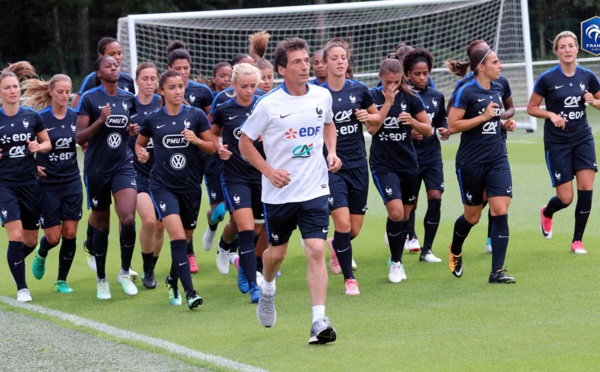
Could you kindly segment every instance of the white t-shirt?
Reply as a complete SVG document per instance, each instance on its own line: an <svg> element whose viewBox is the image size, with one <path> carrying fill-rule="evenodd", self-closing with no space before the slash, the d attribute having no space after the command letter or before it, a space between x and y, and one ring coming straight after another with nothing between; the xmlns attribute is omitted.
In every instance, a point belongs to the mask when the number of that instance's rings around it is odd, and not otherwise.
<svg viewBox="0 0 600 372"><path fill-rule="evenodd" d="M329 90L313 85L307 85L307 93L302 96L292 96L283 84L259 99L249 117L242 127L242 132L252 139L262 136L267 163L275 169L284 169L290 172L291 182L282 188L276 188L263 174L262 181L262 202L270 204L280 204L305 201L329 194L327 162L323 155L324 142L323 138L324 124L333 122L332 99Z"/></svg>

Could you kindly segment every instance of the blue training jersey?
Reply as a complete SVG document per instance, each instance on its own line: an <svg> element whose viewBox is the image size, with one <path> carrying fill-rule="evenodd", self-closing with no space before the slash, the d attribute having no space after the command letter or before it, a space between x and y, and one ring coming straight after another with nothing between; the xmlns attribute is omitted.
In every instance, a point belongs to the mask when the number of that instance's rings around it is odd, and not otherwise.
<svg viewBox="0 0 600 372"><path fill-rule="evenodd" d="M184 98L191 106L196 107L202 110L210 106L213 100L213 93L207 85L194 81L188 80L188 84L185 88Z"/></svg>
<svg viewBox="0 0 600 372"><path fill-rule="evenodd" d="M93 124L101 115L101 110L108 103L111 107L111 114L90 140L84 158L84 172L87 177L100 177L111 176L122 168L124 164L131 164L133 160L133 155L128 146L130 116L136 113L135 95L118 88L116 96L111 96L100 86L83 93L76 110L78 115L84 115L89 117L89 125Z"/></svg>
<svg viewBox="0 0 600 372"><path fill-rule="evenodd" d="M402 172L415 173L418 171L418 165L416 152L411 135L412 126L401 124L398 119L401 112L409 112L414 117L425 109L424 104L420 97L416 92L414 96L401 90L395 97L395 99L387 115L383 120L383 124L372 138L369 161L371 168L379 172L394 172L398 171ZM370 91L379 110L386 100L383 94L383 87L376 87Z"/></svg>
<svg viewBox="0 0 600 372"><path fill-rule="evenodd" d="M328 89L332 96L333 121L336 127L337 135L337 142L336 146L337 156L342 160L342 169L349 169L367 165L366 150L363 132L363 124L357 120L355 112L358 109L366 109L372 106L374 102L368 88L364 83L353 80L346 79L344 85L341 90L335 91L330 88L327 81L321 87ZM324 148L325 157L328 151Z"/></svg>
<svg viewBox="0 0 600 372"><path fill-rule="evenodd" d="M152 138L151 137L147 146L147 150L150 156L146 162L141 164L135 155L135 145L138 135L135 136L129 136L128 145L133 154L133 162L134 168L138 176L149 179L151 169L154 162L153 152L154 146ZM162 106L162 98L160 95L154 94L150 103L146 105L140 103L136 96L136 113L131 116L131 122L141 126L143 119L153 112L161 108Z"/></svg>
<svg viewBox="0 0 600 372"><path fill-rule="evenodd" d="M118 82L118 87L122 89L127 92L133 93L135 92L134 81L131 76L124 72L120 72ZM79 95L82 95L87 91L97 87L96 82L96 72L92 72L85 77L80 88L78 92Z"/></svg>
<svg viewBox="0 0 600 372"><path fill-rule="evenodd" d="M47 186L53 186L62 187L64 183L80 180L80 172L77 160L76 138L76 125L77 115L72 108L68 107L65 117L61 119L56 118L54 114L51 105L40 112L47 130L52 146L52 150L47 154L39 153L36 156L37 165L45 168L46 177L40 177L40 184Z"/></svg>
<svg viewBox="0 0 600 372"><path fill-rule="evenodd" d="M211 105L210 115L214 115L214 111L216 110L217 106L225 102L226 102L233 97L234 91L233 93L233 88L234 87L230 86L219 93L215 96ZM265 95L266 93L262 90L258 88L257 87L255 94L255 96L259 97Z"/></svg>
<svg viewBox="0 0 600 372"><path fill-rule="evenodd" d="M546 110L559 115L567 120L564 128L556 128L550 119L546 119L544 125L544 141L546 150L552 150L566 148L579 144L585 137L593 135L587 119L584 95L586 90L592 94L596 94L600 89L600 83L593 72L581 66L577 66L574 75L570 77L566 76L558 64L540 75L534 87L534 91L545 99Z"/></svg>
<svg viewBox="0 0 600 372"><path fill-rule="evenodd" d="M436 89L427 86L424 90L418 90L419 95L423 101L426 113L433 128L447 128L447 119L444 95ZM434 135L426 137L419 141L413 140L417 155L417 159L419 167L434 163L438 163L442 161L441 146L438 136Z"/></svg>
<svg viewBox="0 0 600 372"><path fill-rule="evenodd" d="M38 133L45 129L45 125L43 119L37 112L26 107L21 106L15 116L7 116L2 108L0 108L0 149L2 149L0 160L0 184L11 186L23 186L38 183L38 176L36 162L33 155L28 149L27 141L33 141Z"/></svg>
<svg viewBox="0 0 600 372"><path fill-rule="evenodd" d="M193 131L199 138L201 133L211 129L204 111L194 107L182 105L178 114L172 116L167 113L165 107L150 114L142 122L140 134L154 140L154 164L150 174L150 190L154 185L179 192L198 192L201 188L204 161L199 148L186 141L182 133L185 128Z"/></svg>

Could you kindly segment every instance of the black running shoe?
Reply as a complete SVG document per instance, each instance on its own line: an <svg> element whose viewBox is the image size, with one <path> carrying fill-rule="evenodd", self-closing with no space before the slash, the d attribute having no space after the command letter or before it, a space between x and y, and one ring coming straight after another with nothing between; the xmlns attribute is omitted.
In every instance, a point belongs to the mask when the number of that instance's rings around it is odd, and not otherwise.
<svg viewBox="0 0 600 372"><path fill-rule="evenodd" d="M455 255L450 252L449 263L449 268L454 276L457 277L461 277L463 273L462 256L462 254L456 255Z"/></svg>
<svg viewBox="0 0 600 372"><path fill-rule="evenodd" d="M335 341L337 337L335 329L332 327L330 322L328 318L325 317L316 321L312 324L310 336L309 340L309 344L323 344Z"/></svg>
<svg viewBox="0 0 600 372"><path fill-rule="evenodd" d="M153 271L149 273L143 273L143 275L142 282L144 287L148 289L155 289L158 285Z"/></svg>
<svg viewBox="0 0 600 372"><path fill-rule="evenodd" d="M502 269L495 272L492 272L489 277L489 283L516 283L516 279L507 275L505 269Z"/></svg>

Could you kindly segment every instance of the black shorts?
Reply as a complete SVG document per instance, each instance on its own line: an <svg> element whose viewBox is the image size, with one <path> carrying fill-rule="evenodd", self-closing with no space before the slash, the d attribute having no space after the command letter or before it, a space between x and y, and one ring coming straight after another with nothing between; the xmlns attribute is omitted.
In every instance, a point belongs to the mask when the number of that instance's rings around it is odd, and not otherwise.
<svg viewBox="0 0 600 372"><path fill-rule="evenodd" d="M573 180L576 172L585 169L591 169L597 172L598 170L596 162L595 146L593 137L591 136L584 141L576 146L558 150L545 151L547 165L551 180L552 186L555 187Z"/></svg>
<svg viewBox="0 0 600 372"><path fill-rule="evenodd" d="M94 211L103 211L108 209L111 204L111 192L113 194L127 188L131 188L137 191L136 173L131 164L127 164L127 165L111 176L109 177L91 177L85 176L85 185L87 190L88 208Z"/></svg>
<svg viewBox="0 0 600 372"><path fill-rule="evenodd" d="M263 204L261 200L262 184L253 184L247 183L242 180L224 180L223 187L224 195L228 210L231 213L236 210L244 208L251 208L256 223L264 223L264 211Z"/></svg>
<svg viewBox="0 0 600 372"><path fill-rule="evenodd" d="M35 230L39 229L40 208L39 193L39 189L38 182L34 184L19 186L12 186L0 185L0 219L2 222L2 226L7 223L20 220L24 230Z"/></svg>
<svg viewBox="0 0 600 372"><path fill-rule="evenodd" d="M334 210L341 207L348 207L351 214L364 215L367 209L368 187L369 178L367 165L360 167L342 170L335 173L329 172L329 185L330 191L329 202L330 210Z"/></svg>
<svg viewBox="0 0 600 372"><path fill-rule="evenodd" d="M78 179L60 188L40 186L40 197L41 215L40 220L41 228L45 229L60 225L62 221L67 221L71 220L76 221L81 220L82 212L83 194L81 181Z"/></svg>
<svg viewBox="0 0 600 372"><path fill-rule="evenodd" d="M484 197L484 191L487 195L487 198L494 197L512 197L512 180L510 168L507 160L503 160L492 164L470 167L465 167L461 168L457 166L456 172L463 204L471 206L482 205Z"/></svg>
<svg viewBox="0 0 600 372"><path fill-rule="evenodd" d="M150 193L149 188L149 178L147 178L137 173L136 178L137 193L145 193L149 194Z"/></svg>
<svg viewBox="0 0 600 372"><path fill-rule="evenodd" d="M201 189L195 192L174 192L168 189L154 186L150 193L153 203L157 212L158 219L161 220L168 215L175 214L179 215L181 219L184 230L193 230L196 228L201 200Z"/></svg>
<svg viewBox="0 0 600 372"><path fill-rule="evenodd" d="M419 166L419 170L417 174L417 196L420 190L421 184L423 181L427 191L432 190L438 190L444 193L444 184L443 163L441 162L432 163Z"/></svg>
<svg viewBox="0 0 600 372"><path fill-rule="evenodd" d="M282 245L287 243L293 231L298 227L304 240L312 238L326 239L329 228L329 209L327 196L322 196L307 201L282 204L264 204L268 239L271 245L276 246Z"/></svg>
<svg viewBox="0 0 600 372"><path fill-rule="evenodd" d="M395 199L401 199L404 205L414 205L417 197L417 173L399 172L385 172L379 173L375 170L372 170L373 181L383 200L384 204Z"/></svg>
<svg viewBox="0 0 600 372"><path fill-rule="evenodd" d="M217 204L224 201L224 195L221 174L216 175L212 174L206 174L204 178L205 186L206 184L207 193L211 205Z"/></svg>

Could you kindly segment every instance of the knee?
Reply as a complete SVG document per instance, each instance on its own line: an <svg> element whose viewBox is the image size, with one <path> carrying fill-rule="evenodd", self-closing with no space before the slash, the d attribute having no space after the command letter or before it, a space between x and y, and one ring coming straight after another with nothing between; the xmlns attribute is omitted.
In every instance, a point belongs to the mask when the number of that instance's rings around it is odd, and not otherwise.
<svg viewBox="0 0 600 372"><path fill-rule="evenodd" d="M474 225L478 224L479 220L480 220L481 214L465 214L464 216L467 221L472 225Z"/></svg>
<svg viewBox="0 0 600 372"><path fill-rule="evenodd" d="M569 205L573 202L573 194L569 194L565 195L559 195L557 196L562 203L568 206Z"/></svg>
<svg viewBox="0 0 600 372"><path fill-rule="evenodd" d="M395 211L388 213L388 218L394 222L399 222L404 220L404 214L402 210L397 210L399 211Z"/></svg>
<svg viewBox="0 0 600 372"><path fill-rule="evenodd" d="M129 213L124 215L120 218L120 223L125 226L131 226L135 224L135 214L133 213Z"/></svg>
<svg viewBox="0 0 600 372"><path fill-rule="evenodd" d="M60 241L61 236L60 232L51 231L53 232L48 232L44 234L45 237L47 242L52 246L56 246Z"/></svg>

